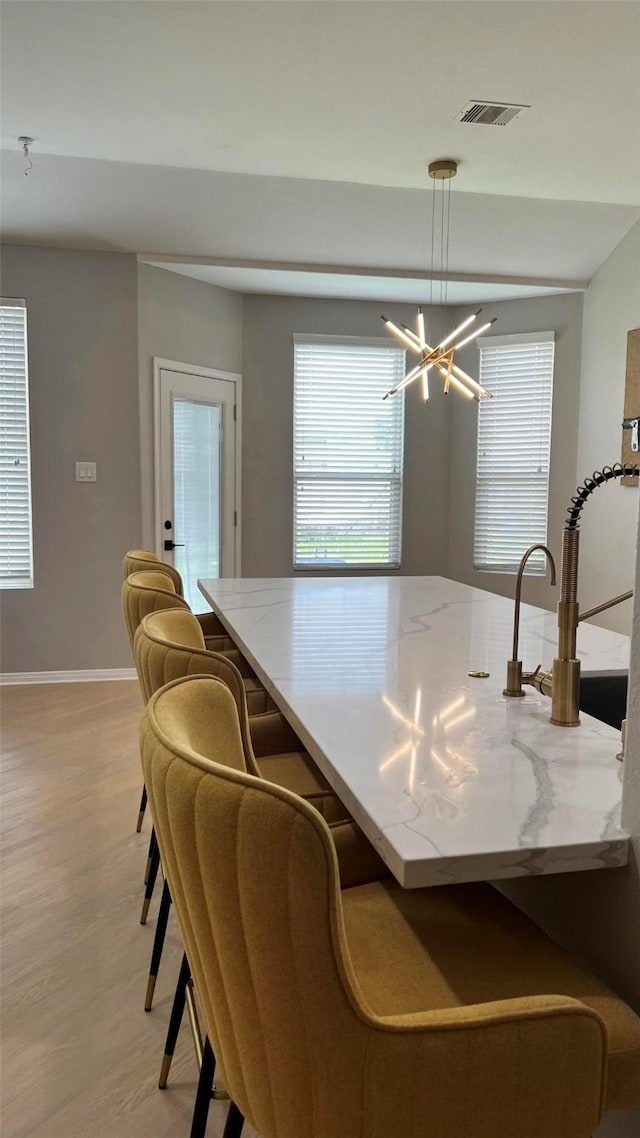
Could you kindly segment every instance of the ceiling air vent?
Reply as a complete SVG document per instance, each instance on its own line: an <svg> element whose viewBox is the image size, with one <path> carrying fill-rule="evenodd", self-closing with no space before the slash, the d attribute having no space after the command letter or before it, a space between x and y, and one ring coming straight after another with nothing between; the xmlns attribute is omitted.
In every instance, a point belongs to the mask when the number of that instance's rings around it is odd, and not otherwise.
<svg viewBox="0 0 640 1138"><path fill-rule="evenodd" d="M473 124L496 126L505 126L524 110L530 109L530 105L519 105L503 103L489 103L472 100L460 110L454 121Z"/></svg>

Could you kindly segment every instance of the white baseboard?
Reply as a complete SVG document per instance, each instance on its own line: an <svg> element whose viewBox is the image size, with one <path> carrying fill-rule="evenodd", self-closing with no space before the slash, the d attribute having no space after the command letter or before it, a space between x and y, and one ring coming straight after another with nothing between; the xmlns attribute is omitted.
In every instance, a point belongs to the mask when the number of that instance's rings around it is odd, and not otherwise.
<svg viewBox="0 0 640 1138"><path fill-rule="evenodd" d="M37 684L60 683L98 682L113 681L128 681L137 679L135 668L121 668L119 669L105 669L8 673L0 673L0 686L11 685L32 685Z"/></svg>

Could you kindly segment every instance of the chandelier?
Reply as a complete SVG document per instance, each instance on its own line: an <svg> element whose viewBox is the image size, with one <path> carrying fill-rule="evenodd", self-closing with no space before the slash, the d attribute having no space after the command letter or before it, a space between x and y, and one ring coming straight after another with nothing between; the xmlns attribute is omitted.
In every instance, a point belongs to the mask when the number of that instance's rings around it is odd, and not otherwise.
<svg viewBox="0 0 640 1138"><path fill-rule="evenodd" d="M433 347L427 342L423 309L418 307L416 333L405 325L399 327L384 316L380 317L387 327L414 353L420 356L419 362L393 387L384 395L385 399L403 390L418 379L422 380L422 391L425 402L429 399L428 372L434 368L443 382L445 395L452 387L471 400L493 395L458 366L455 361L455 353L481 335L495 322L496 318L472 328L483 308L476 310ZM428 174L433 181L432 202L430 306L433 302L433 279L436 269L435 262L438 243L440 248L440 304L446 305L447 299L450 224L450 197L451 181L457 173L457 162L448 159L431 162L428 167ZM439 240L436 240L436 221L439 222ZM440 194L436 194L436 183L440 183ZM436 206L436 196L440 198L438 210Z"/></svg>

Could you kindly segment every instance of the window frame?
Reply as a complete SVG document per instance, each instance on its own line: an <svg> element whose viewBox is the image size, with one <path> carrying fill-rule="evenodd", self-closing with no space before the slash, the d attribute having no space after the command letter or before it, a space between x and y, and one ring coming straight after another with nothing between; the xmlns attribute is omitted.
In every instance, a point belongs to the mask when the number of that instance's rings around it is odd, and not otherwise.
<svg viewBox="0 0 640 1138"><path fill-rule="evenodd" d="M294 573L310 573L345 574L366 572L383 574L400 572L402 564L404 484L405 415L404 399L399 400L400 438L399 475L386 477L377 476L380 482L398 485L397 538L398 562L378 562L341 563L335 560L321 560L305 563L296 562L296 486L299 481L310 480L308 474L304 479L296 469L296 347L308 345L340 345L378 348L395 352L401 357L400 378L406 373L406 351L385 337L375 337L344 335L294 333L292 337L293 347L292 371L293 375L292 488L292 567ZM367 475L345 474L344 481L367 481ZM333 478L339 481L341 476L334 473ZM319 477L311 480L322 481Z"/></svg>
<svg viewBox="0 0 640 1138"><path fill-rule="evenodd" d="M551 345L551 371L549 379L548 404L549 421L547 447L545 514L544 534L528 535L521 554L532 544L548 544L549 511L551 484L551 469L555 372L555 331L516 333L483 338L477 345L479 356L479 377L482 384L492 391L492 378L482 373L482 352L490 349L526 347L527 344ZM476 470L474 504L474 524L472 558L474 572L512 575L518 568L520 556L511 562L493 560L482 562L477 552L478 536L479 490L485 480L480 478L481 417L486 400L481 400L478 409L478 421L476 447ZM546 571L546 564L541 554L534 554L528 562L525 571L527 575L543 577ZM496 399L491 401L493 407L499 407L499 392L496 392ZM513 470L510 475L515 479L517 471Z"/></svg>
<svg viewBox="0 0 640 1138"><path fill-rule="evenodd" d="M0 569L0 591L9 590L31 589L35 588L34 571L33 515L32 502L32 459L31 436L29 370L28 351L28 306L25 298L6 297L2 296L0 300L0 308L16 308L24 310L24 337L23 341L24 357L24 401L25 417L24 434L20 436L26 447L27 482L26 487L26 509L25 514L28 536L28 575L23 577L2 576ZM6 535L10 543L12 536L7 525Z"/></svg>

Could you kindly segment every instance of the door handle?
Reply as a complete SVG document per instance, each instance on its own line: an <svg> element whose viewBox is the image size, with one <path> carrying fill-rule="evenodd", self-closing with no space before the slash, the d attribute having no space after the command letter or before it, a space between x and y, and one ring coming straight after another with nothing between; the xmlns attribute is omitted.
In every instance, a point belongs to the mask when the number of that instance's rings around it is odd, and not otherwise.
<svg viewBox="0 0 640 1138"><path fill-rule="evenodd" d="M164 539L164 551L171 551L176 548L180 547L184 547L184 543L176 543L169 539Z"/></svg>

